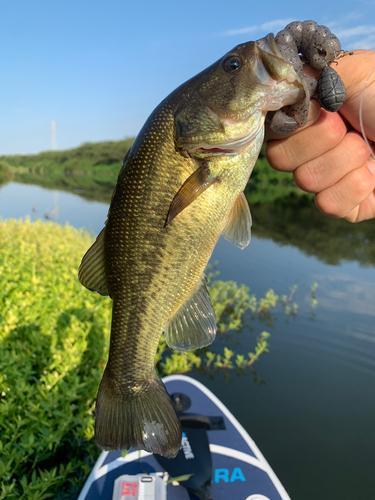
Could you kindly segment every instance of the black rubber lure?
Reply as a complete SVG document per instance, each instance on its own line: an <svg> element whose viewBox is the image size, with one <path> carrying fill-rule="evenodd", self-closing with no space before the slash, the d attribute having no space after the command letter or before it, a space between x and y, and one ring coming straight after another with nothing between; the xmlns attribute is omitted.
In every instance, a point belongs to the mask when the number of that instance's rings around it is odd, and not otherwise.
<svg viewBox="0 0 375 500"><path fill-rule="evenodd" d="M335 70L330 66L326 66L322 71L318 83L318 101L323 108L330 112L334 112L338 111L344 102L346 97L346 92L344 84Z"/></svg>

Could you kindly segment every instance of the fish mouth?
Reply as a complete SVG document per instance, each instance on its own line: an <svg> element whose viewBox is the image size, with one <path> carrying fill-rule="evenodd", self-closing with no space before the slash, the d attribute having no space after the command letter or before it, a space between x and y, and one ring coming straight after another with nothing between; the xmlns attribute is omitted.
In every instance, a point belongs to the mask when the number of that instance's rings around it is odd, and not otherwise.
<svg viewBox="0 0 375 500"><path fill-rule="evenodd" d="M209 94L210 86L197 89L195 102L202 105L196 118L196 108L182 107L176 114L176 138L178 146L188 151L193 156L201 157L230 156L237 155L247 150L263 128L265 115L269 111L273 111L302 100L305 95L303 84L292 64L284 60L272 34L270 34L256 42L249 42L234 49L231 53L238 54L243 63L236 77L230 74L230 79L224 88L223 95L219 94L221 100ZM238 89L232 89L238 81ZM220 64L218 69L224 71ZM205 125L202 131L202 121Z"/></svg>
<svg viewBox="0 0 375 500"><path fill-rule="evenodd" d="M283 59L282 55L278 47L273 34L269 32L269 34L255 42L256 46L264 51L268 52L282 59Z"/></svg>
<svg viewBox="0 0 375 500"><path fill-rule="evenodd" d="M302 80L295 70L293 64L283 58L272 33L255 42L255 52L254 71L257 78L260 83L269 87L270 91L265 98L265 108L268 111L276 111L284 106L296 103L305 98L305 92Z"/></svg>
<svg viewBox="0 0 375 500"><path fill-rule="evenodd" d="M198 148L197 152L198 151L203 154L206 155L218 156L219 155L233 155L238 154L236 150L232 149L226 149L218 147L212 148L205 148L201 147L203 148Z"/></svg>
<svg viewBox="0 0 375 500"><path fill-rule="evenodd" d="M284 59L277 45L273 34L271 33L256 41L255 45L259 63L256 66L256 76L261 79L264 78L264 69L271 79L280 82L297 83L302 87L303 85L302 81L296 72L292 64Z"/></svg>
<svg viewBox="0 0 375 500"><path fill-rule="evenodd" d="M213 144L203 143L191 145L185 145L184 147L192 153L193 155L201 157L229 156L235 156L245 151L252 143L263 127L264 117L260 116L256 127L253 127L244 134L236 138L225 140L227 141L217 144Z"/></svg>
<svg viewBox="0 0 375 500"><path fill-rule="evenodd" d="M204 145L198 148L195 148L198 152L203 154L206 156L221 156L223 155L228 156L237 155L241 153L248 148L258 133L263 123L256 130L249 133L244 136L232 141L230 141L217 145L213 147L208 145Z"/></svg>

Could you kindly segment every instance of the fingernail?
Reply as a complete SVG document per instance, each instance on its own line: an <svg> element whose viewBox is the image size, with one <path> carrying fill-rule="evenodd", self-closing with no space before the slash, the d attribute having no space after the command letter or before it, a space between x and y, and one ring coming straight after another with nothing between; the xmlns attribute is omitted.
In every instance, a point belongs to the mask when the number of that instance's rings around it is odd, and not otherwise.
<svg viewBox="0 0 375 500"><path fill-rule="evenodd" d="M311 124L315 122L320 117L321 111L321 107L318 102L314 99L313 98L310 102L308 118L308 123Z"/></svg>

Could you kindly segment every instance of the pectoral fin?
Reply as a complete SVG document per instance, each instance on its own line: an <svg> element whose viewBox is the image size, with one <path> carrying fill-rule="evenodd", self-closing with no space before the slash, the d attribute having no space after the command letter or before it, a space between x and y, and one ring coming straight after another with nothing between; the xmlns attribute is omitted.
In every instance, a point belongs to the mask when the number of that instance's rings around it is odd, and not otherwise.
<svg viewBox="0 0 375 500"><path fill-rule="evenodd" d="M251 235L251 230L252 220L249 206L243 191L236 200L231 211L225 228L222 234L223 234L224 238L236 245L241 249L243 249L250 243Z"/></svg>
<svg viewBox="0 0 375 500"><path fill-rule="evenodd" d="M212 343L215 338L216 332L216 320L215 315L205 283L206 278L203 276L196 289L186 302L181 307L176 314L167 324L164 331L165 338L168 345L174 349L181 351L189 351L206 346Z"/></svg>
<svg viewBox="0 0 375 500"><path fill-rule="evenodd" d="M99 233L99 234L95 242L86 253L83 258L79 268L78 277L81 284L90 290L95 291L102 295L108 295L106 280L104 258L104 242L105 228Z"/></svg>
<svg viewBox="0 0 375 500"><path fill-rule="evenodd" d="M216 181L219 180L215 177L209 177L209 170L206 165L202 165L185 181L180 189L175 196L170 206L165 225L165 227L172 222L172 220L188 206Z"/></svg>

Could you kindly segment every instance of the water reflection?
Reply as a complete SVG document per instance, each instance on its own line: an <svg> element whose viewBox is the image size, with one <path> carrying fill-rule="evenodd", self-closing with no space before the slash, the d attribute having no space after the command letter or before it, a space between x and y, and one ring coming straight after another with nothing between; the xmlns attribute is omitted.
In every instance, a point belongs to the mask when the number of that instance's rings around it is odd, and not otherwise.
<svg viewBox="0 0 375 500"><path fill-rule="evenodd" d="M259 238L270 239L280 245L291 245L307 255L315 256L323 262L332 265L338 265L344 261L357 261L363 266L375 265L375 221L366 221L359 224L352 224L342 219L331 218L319 212L311 198L293 195L270 202L254 204L250 193L249 202L253 218L253 234ZM76 227L88 227L97 233L103 228L114 184L96 186L85 189L66 185L62 191L63 183L61 179L55 189L48 189L33 185L11 182L0 187L0 216L5 217L23 217L30 214L31 219L49 217L61 223L68 221ZM56 202L56 194L58 193L59 198Z"/></svg>
<svg viewBox="0 0 375 500"><path fill-rule="evenodd" d="M3 160L0 160L0 186L4 184L5 184L11 180L13 175L8 163Z"/></svg>
<svg viewBox="0 0 375 500"><path fill-rule="evenodd" d="M270 239L281 245L291 245L296 247L307 255L312 255L324 262L331 265L337 265L344 261L356 261L363 265L375 265L375 221L366 221L359 224L352 224L343 219L334 219L319 212L312 200L305 197L290 196L289 198L277 200L271 203L258 204L251 207L253 219L253 232L257 237Z"/></svg>
<svg viewBox="0 0 375 500"><path fill-rule="evenodd" d="M38 186L11 182L0 188L0 216L3 218L19 218L30 217L31 220L42 219L51 220L63 224L67 222L78 228L84 227L97 235L102 229L107 216L108 204L99 202L86 200L77 195L62 191L43 188Z"/></svg>
<svg viewBox="0 0 375 500"><path fill-rule="evenodd" d="M245 283L258 298L271 288L279 295L286 294L294 284L299 285L292 300L298 303L297 316L287 315L281 307L270 315L253 319L249 311L242 334L234 335L234 351L246 355L253 350L258 336L265 329L271 333L269 354L262 355L256 370L267 385L253 384L252 377L231 375L233 382L222 384L225 374L216 374L212 379L201 373L192 373L220 397L250 433L262 450L293 498L311 500L317 498L317 490L325 492L325 498L371 498L375 489L374 458L375 436L373 431L375 364L375 330L374 326L375 304L375 223L371 221L355 225L321 215L310 199L291 197L284 200L252 205L254 239L243 252L222 238L215 249L212 260L219 262L220 279ZM67 221L77 227L91 227L96 234L101 230L107 214L108 204L85 200L81 195L12 182L0 188L0 214L5 218L30 216L32 220L49 216L63 224ZM315 281L319 286L315 293L318 304L315 310L315 321L311 321L311 287ZM213 343L212 350L220 353L227 339ZM110 200L111 190L107 189L105 196Z"/></svg>
<svg viewBox="0 0 375 500"><path fill-rule="evenodd" d="M219 260L220 279L227 280L233 279L239 283L245 283L258 296L263 295L271 286L279 295L285 294L292 285L298 284L297 298L300 329L302 317L306 335L297 337L308 343L306 347L310 348L312 342L327 350L333 340L336 353L345 347L344 339L350 338L350 343L361 341L368 346L369 357L363 356L363 366L374 368L373 360L375 336L372 324L375 313L375 280L373 269L369 270L363 266L373 266L375 262L375 223L371 221L355 225L325 216L318 211L310 199L291 197L284 200L252 206L254 238L249 247L242 252L222 238L214 251L213 260ZM76 227L86 227L98 235L106 219L108 204L83 199L81 195L11 182L0 188L0 215L4 218L29 216L33 220L41 217L62 223L68 222ZM257 331L273 327L278 323L279 330L282 315L263 315ZM314 282L318 283L317 297L319 305L316 319L311 308L311 287ZM295 342L297 338L289 336L295 327L290 323L282 337L282 342ZM242 346L244 350L253 346L253 338L248 346ZM327 332L327 338L323 338L322 332ZM352 262L343 265L344 260ZM247 328L248 334L254 328ZM358 362L357 369L362 365Z"/></svg>

